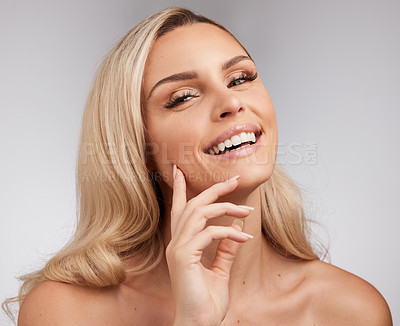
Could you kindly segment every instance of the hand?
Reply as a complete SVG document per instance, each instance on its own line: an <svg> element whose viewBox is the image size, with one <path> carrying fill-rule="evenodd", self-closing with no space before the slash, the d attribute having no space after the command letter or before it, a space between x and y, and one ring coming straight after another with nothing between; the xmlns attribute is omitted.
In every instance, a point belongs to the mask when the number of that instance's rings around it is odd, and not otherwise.
<svg viewBox="0 0 400 326"><path fill-rule="evenodd" d="M171 240L166 250L166 255L171 281L175 305L175 318L174 325L200 325L204 326L213 325L220 325L225 317L228 308L229 298L229 291L228 287L230 271L234 258L240 243L246 242L251 236L243 233L238 225L233 225L229 227L221 226L211 226L205 227L208 220L223 216L230 216L238 218L245 218L249 213L250 207L240 206L230 203L214 203L218 198L231 192L238 186L237 178L233 178L225 182L215 184L188 202L186 200L186 184L184 176L181 170L174 167L174 178L171 217ZM213 263L210 269L205 268L201 263L202 251L209 246L213 240L220 240Z"/></svg>

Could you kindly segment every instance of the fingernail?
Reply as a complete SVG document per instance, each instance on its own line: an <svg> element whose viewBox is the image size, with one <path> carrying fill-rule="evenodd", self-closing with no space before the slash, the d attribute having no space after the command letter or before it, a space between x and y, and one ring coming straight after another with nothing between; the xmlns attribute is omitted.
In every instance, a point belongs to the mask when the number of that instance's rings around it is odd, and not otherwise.
<svg viewBox="0 0 400 326"><path fill-rule="evenodd" d="M254 239L254 236L244 232L242 232L240 233L251 239Z"/></svg>
<svg viewBox="0 0 400 326"><path fill-rule="evenodd" d="M184 183L184 175L182 171L182 170L178 169L180 168L178 167L174 164L174 168L175 167L173 170L174 176L174 183Z"/></svg>
<svg viewBox="0 0 400 326"><path fill-rule="evenodd" d="M237 206L245 209L250 210L252 211L255 210L254 207L243 205L239 205Z"/></svg>
<svg viewBox="0 0 400 326"><path fill-rule="evenodd" d="M176 175L176 171L177 169L176 164L173 164L173 179L175 179Z"/></svg>
<svg viewBox="0 0 400 326"><path fill-rule="evenodd" d="M235 225L239 226L242 230L243 229L243 225L244 225L243 221L240 219L237 218L233 221L232 226Z"/></svg>
<svg viewBox="0 0 400 326"><path fill-rule="evenodd" d="M236 180L240 177L240 175L236 175L238 176L235 176L225 181L225 182L230 183L228 182L232 182Z"/></svg>

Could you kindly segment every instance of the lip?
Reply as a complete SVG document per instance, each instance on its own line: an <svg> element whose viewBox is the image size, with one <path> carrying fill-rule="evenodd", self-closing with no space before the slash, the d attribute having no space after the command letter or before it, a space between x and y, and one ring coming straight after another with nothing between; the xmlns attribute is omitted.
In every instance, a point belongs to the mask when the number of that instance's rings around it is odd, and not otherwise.
<svg viewBox="0 0 400 326"><path fill-rule="evenodd" d="M249 145L229 151L223 154L218 155L214 155L208 154L210 158L210 159L214 159L220 161L231 161L236 162L237 159L248 156L254 153L260 148L261 144L261 139L263 135L264 134L260 133L254 144Z"/></svg>
<svg viewBox="0 0 400 326"><path fill-rule="evenodd" d="M235 135L239 134L242 132L253 132L256 134L261 132L260 128L258 128L255 124L251 123L242 123L235 125L224 131L220 134L205 148L203 152L209 155L208 152L209 149L213 148L213 146L217 146L220 143L230 138ZM217 156L219 155L214 155Z"/></svg>

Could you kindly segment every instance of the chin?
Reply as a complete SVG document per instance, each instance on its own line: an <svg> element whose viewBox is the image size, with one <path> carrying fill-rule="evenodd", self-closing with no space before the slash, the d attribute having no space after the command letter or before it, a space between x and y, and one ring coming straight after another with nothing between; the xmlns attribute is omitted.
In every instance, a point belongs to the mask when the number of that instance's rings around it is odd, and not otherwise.
<svg viewBox="0 0 400 326"><path fill-rule="evenodd" d="M232 177L238 175L240 176L238 186L232 194L224 197L224 200L240 201L252 193L272 176L275 164L267 163L262 164L238 164L221 167L223 166L214 167L215 169L208 167L206 171L194 173L184 172L187 183L187 191L188 199L196 196L216 183L225 181ZM200 176L198 179L194 178L195 175Z"/></svg>
<svg viewBox="0 0 400 326"><path fill-rule="evenodd" d="M240 176L239 180L239 184L237 190L240 191L252 192L261 185L265 183L272 175L274 170L274 165L267 164L269 165L262 165L258 167L248 167L247 170L242 171L242 173L238 173Z"/></svg>
<svg viewBox="0 0 400 326"><path fill-rule="evenodd" d="M206 189L219 182L225 181L232 177L239 175L239 183L235 193L245 195L252 192L269 179L272 175L275 167L276 151L276 146L268 145L274 143L274 139L268 134L255 133L255 137L250 142L236 148L227 151L226 149L221 153L210 152L208 148L193 157L196 163L185 166L181 165L183 169L187 183L188 196L192 197L197 195Z"/></svg>

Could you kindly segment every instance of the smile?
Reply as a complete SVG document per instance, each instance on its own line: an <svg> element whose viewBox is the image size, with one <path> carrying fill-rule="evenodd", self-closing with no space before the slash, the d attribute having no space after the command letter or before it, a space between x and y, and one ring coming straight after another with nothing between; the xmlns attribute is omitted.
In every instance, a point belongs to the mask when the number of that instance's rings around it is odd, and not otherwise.
<svg viewBox="0 0 400 326"><path fill-rule="evenodd" d="M255 125L247 123L243 123L235 126L225 131L216 138L203 152L210 155L223 155L230 152L235 151L241 150L256 143L261 134L261 132Z"/></svg>

